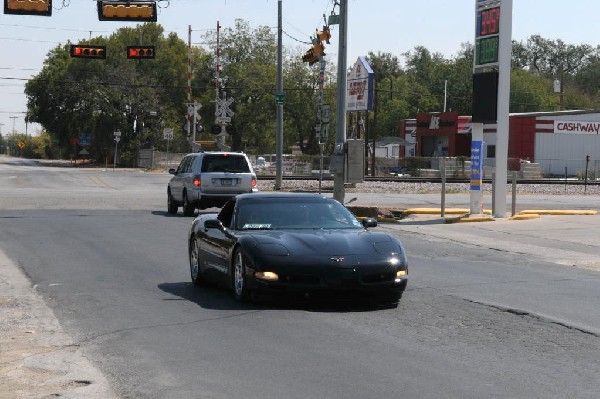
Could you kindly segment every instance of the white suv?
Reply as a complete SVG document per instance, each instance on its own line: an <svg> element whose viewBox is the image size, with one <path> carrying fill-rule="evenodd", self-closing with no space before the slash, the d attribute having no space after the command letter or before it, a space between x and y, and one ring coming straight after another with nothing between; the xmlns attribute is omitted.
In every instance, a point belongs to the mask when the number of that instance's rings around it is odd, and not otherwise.
<svg viewBox="0 0 600 399"><path fill-rule="evenodd" d="M250 193L258 191L256 175L247 156L243 153L237 152L221 152L213 151L193 153L184 156L177 169L170 169L169 173L174 175L169 182L167 194L168 198L168 213L176 215L179 205L183 207L183 216L192 216L197 208L202 209L213 207L222 207L228 199L242 193Z"/></svg>

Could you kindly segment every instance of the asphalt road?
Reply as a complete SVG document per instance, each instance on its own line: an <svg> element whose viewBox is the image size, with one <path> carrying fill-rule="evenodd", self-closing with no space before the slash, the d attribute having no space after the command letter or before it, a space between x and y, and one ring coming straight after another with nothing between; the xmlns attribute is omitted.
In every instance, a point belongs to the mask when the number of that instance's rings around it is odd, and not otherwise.
<svg viewBox="0 0 600 399"><path fill-rule="evenodd" d="M555 263L551 256L519 249L519 242L502 241L507 247L498 251L493 244L483 245L477 240L500 241L503 234L484 227L461 226L441 231L434 223L414 221L405 225L377 227L400 235L409 254L410 274L408 289L397 309L378 309L355 304L325 303L267 303L243 306L235 302L229 292L217 286L198 290L190 284L185 241L191 218L166 215L166 183L170 175L139 171L40 167L27 161L0 157L0 249L26 274L67 333L107 379L116 396L123 398L377 398L389 397L454 398L510 397L514 398L595 397L600 390L600 311L597 306L600 292L600 271Z"/></svg>

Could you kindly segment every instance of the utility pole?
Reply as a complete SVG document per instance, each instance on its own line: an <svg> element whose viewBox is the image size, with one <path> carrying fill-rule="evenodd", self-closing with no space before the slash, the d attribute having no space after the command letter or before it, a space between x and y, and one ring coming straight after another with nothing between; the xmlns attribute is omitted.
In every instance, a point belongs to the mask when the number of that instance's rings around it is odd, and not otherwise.
<svg viewBox="0 0 600 399"><path fill-rule="evenodd" d="M337 76L336 138L334 150L331 158L333 170L330 165L330 169L334 174L334 189L333 198L343 204L345 195L345 185L346 141L346 104L347 70L347 33L348 11L348 0L340 0L340 11L338 63Z"/></svg>
<svg viewBox="0 0 600 399"><path fill-rule="evenodd" d="M18 117L16 116L12 116L8 118L11 118L13 121L13 126L12 133L13 135L16 134L15 126L15 122Z"/></svg>
<svg viewBox="0 0 600 399"><path fill-rule="evenodd" d="M188 138L188 142L190 142L192 151L194 151L195 139L192 135L192 130L191 117L189 109L192 103L192 83L193 73L192 62L193 58L192 45L192 28L190 24L188 27L188 55L187 78L187 84L186 88L188 113L186 117L186 127Z"/></svg>
<svg viewBox="0 0 600 399"><path fill-rule="evenodd" d="M282 187L282 182L283 168L282 164L283 142L283 88L282 65L282 0L278 0L278 38L277 61L277 97L281 97L276 102L276 171L275 190L280 190Z"/></svg>

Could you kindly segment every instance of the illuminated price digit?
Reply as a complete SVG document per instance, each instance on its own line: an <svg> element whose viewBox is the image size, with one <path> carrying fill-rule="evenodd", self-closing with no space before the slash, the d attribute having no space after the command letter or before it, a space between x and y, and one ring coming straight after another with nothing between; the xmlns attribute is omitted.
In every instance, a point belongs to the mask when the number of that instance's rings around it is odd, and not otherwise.
<svg viewBox="0 0 600 399"><path fill-rule="evenodd" d="M476 47L476 63L479 65L490 63L498 62L498 51L499 37L495 36L495 37L486 38L477 40Z"/></svg>
<svg viewBox="0 0 600 399"><path fill-rule="evenodd" d="M485 36L499 33L500 7L480 11L478 18L479 23L479 27L478 31L480 36Z"/></svg>

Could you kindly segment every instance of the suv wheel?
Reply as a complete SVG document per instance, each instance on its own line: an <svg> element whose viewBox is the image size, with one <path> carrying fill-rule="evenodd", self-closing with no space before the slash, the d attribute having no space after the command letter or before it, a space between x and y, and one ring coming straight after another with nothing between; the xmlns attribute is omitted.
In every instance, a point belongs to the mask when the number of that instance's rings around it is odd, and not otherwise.
<svg viewBox="0 0 600 399"><path fill-rule="evenodd" d="M170 191L169 189L167 196L169 197L167 198L168 212L170 214L176 214L178 210L178 205L172 196Z"/></svg>
<svg viewBox="0 0 600 399"><path fill-rule="evenodd" d="M186 216L193 216L195 209L195 208L194 204L190 203L187 194L187 192L184 192L183 199L183 215Z"/></svg>

